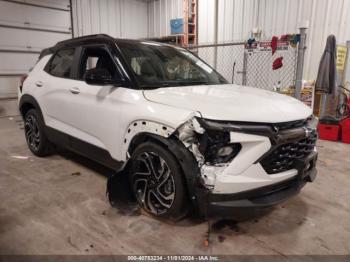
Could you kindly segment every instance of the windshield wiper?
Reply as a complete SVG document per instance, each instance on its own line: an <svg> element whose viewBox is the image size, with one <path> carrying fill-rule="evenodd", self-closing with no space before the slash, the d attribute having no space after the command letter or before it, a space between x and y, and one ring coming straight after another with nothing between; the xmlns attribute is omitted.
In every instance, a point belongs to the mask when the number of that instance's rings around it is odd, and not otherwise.
<svg viewBox="0 0 350 262"><path fill-rule="evenodd" d="M210 83L207 81L186 81L182 82L178 82L179 85L183 86L198 85L207 85Z"/></svg>
<svg viewBox="0 0 350 262"><path fill-rule="evenodd" d="M141 88L150 89L154 89L166 87L182 86L201 85L207 85L210 83L207 81L174 81L172 82L159 82L147 84L141 85Z"/></svg>
<svg viewBox="0 0 350 262"><path fill-rule="evenodd" d="M168 87L170 86L169 83L160 83L156 82L158 83L144 84L139 86L142 88L147 89L155 89L164 87Z"/></svg>

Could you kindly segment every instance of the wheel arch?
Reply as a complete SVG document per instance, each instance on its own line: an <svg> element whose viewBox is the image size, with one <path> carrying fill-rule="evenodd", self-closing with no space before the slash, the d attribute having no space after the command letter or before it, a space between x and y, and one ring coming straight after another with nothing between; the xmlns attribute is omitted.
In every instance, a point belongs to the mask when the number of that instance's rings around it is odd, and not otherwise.
<svg viewBox="0 0 350 262"><path fill-rule="evenodd" d="M188 195L194 208L197 209L196 192L196 187L200 184L197 179L200 179L200 170L197 161L194 156L175 135L171 134L167 137L161 136L162 135L146 132L141 132L133 136L129 144L128 150L128 154L131 156L137 146L148 141L154 142L155 143L166 148L176 159L184 176L186 187L186 192Z"/></svg>
<svg viewBox="0 0 350 262"><path fill-rule="evenodd" d="M137 143L142 142L142 139L151 138L153 134L153 140L157 137L167 138L175 132L175 129L167 125L159 123L154 121L148 120L137 120L132 122L131 122L125 131L123 141L122 151L127 157L131 155L130 149L135 149L135 144L137 147Z"/></svg>
<svg viewBox="0 0 350 262"><path fill-rule="evenodd" d="M19 105L19 110L21 114L22 117L24 118L27 112L31 109L36 109L42 118L43 120L43 115L40 107L38 102L37 101L33 96L26 94L25 94L20 98Z"/></svg>

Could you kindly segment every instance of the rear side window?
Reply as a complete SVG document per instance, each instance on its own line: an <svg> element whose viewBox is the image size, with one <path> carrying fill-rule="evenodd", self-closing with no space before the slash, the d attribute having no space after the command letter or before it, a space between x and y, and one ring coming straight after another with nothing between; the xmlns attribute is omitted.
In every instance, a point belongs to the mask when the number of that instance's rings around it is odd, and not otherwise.
<svg viewBox="0 0 350 262"><path fill-rule="evenodd" d="M58 51L54 56L49 65L46 69L47 72L52 75L57 77L70 78L71 74L71 70L72 68L75 49L73 48L71 49L66 49Z"/></svg>

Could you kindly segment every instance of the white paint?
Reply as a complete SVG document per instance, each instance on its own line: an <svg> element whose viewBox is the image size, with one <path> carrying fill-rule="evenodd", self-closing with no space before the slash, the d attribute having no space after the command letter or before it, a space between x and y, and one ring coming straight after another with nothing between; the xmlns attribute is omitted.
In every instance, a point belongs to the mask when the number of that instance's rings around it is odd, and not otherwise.
<svg viewBox="0 0 350 262"><path fill-rule="evenodd" d="M158 135L167 138L175 131L175 129L165 125L161 123L157 123L152 121L146 120L140 119L142 120L137 120L132 122L127 128L125 131L124 138L123 151L127 153L127 157L129 154L128 150L129 150L130 143L134 137L141 133L145 133Z"/></svg>
<svg viewBox="0 0 350 262"><path fill-rule="evenodd" d="M230 143L240 143L242 147L238 154L231 162L227 163L219 164L212 166L205 164L200 166L201 174L205 185L215 193L220 194L224 194L237 193L277 183L295 176L297 175L297 170L294 169L272 175L267 174L260 164L255 164L256 160L260 158L272 147L268 137L234 132L230 132ZM182 130L178 129L180 135ZM189 146L186 146L193 152Z"/></svg>
<svg viewBox="0 0 350 262"><path fill-rule="evenodd" d="M42 70L51 56L49 55L41 59L29 76L26 80L23 89L23 93L33 95L37 100L42 109L44 120L47 125L75 137L109 151L114 158L120 160L126 160L126 149L124 146L124 140L129 126L135 121L140 119L155 123L160 123L172 130L184 123L193 112L189 110L178 108L151 102L145 99L142 90L136 90L120 87L88 85L84 81L67 79L51 76ZM73 87L81 89L78 95L73 94L68 90ZM35 84L39 79L42 83L42 87L37 87Z"/></svg>
<svg viewBox="0 0 350 262"><path fill-rule="evenodd" d="M178 108L195 111L199 111L204 118L222 120L274 123L304 119L312 114L311 109L292 97L261 89L228 84L229 85L191 86L173 87L144 91L145 97L149 100L156 103L169 105Z"/></svg>
<svg viewBox="0 0 350 262"><path fill-rule="evenodd" d="M275 123L304 119L311 114L311 110L299 101L293 98L264 90L233 85L211 85L171 87L149 90L138 90L122 87L91 85L82 80L67 79L53 76L42 70L52 55L47 55L39 61L29 75L23 86L23 94L28 94L33 96L39 104L46 125L91 144L108 151L115 160L126 161L128 157L128 144L134 136L142 132L148 132L168 138L176 129L180 133L179 138L194 154L200 167L204 163L200 159L200 152L197 144L190 142L190 136L206 132L193 116L220 120ZM271 145L268 137L231 132L230 139L232 143L241 143L242 149L234 159L226 165L213 168L203 167L202 171L206 176L205 181L215 193L235 193L276 183L296 175L297 170L291 170L273 175L268 175L259 164L253 163L270 149ZM79 92L72 93L72 89Z"/></svg>
<svg viewBox="0 0 350 262"><path fill-rule="evenodd" d="M233 160L228 167L223 173L225 175L238 175L242 173L250 167L258 159L270 149L271 147L270 139L267 137L248 134L236 133L230 133L231 143L241 143L242 148L240 152Z"/></svg>
<svg viewBox="0 0 350 262"><path fill-rule="evenodd" d="M247 169L243 172L238 175L233 175L228 173L216 176L214 191L212 192L220 194L233 193L237 193L265 186L274 184L293 177L297 175L297 170L293 169L279 173L274 175L270 175L265 172L263 168L260 164L253 164Z"/></svg>

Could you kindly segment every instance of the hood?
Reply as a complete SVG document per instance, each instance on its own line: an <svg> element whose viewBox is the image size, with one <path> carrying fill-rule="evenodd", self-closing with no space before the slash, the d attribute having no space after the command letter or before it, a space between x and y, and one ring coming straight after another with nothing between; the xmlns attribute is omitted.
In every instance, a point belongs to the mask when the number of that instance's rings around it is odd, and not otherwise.
<svg viewBox="0 0 350 262"><path fill-rule="evenodd" d="M204 118L216 120L239 121L247 122L276 123L305 119L312 114L311 109L296 99L292 97L261 89L230 84L228 85L212 85L190 86L170 87L151 90L144 90L144 95L147 100L154 102L193 111L198 111Z"/></svg>

